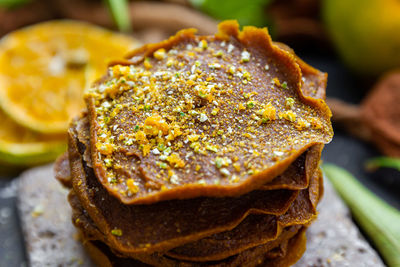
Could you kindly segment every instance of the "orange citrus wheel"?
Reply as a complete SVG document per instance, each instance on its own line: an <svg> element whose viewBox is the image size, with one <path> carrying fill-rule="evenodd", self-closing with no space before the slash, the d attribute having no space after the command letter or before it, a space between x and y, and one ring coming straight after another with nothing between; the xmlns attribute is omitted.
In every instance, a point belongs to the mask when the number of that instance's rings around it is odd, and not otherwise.
<svg viewBox="0 0 400 267"><path fill-rule="evenodd" d="M0 118L1 122L0 133L0 165L31 166L51 161L66 149L66 134L42 134L28 129L15 123L14 121L1 111L0 112Z"/></svg>
<svg viewBox="0 0 400 267"><path fill-rule="evenodd" d="M9 34L0 40L0 106L6 114L19 124L38 132L52 134L65 132L71 118L77 114L83 107L83 90L104 73L110 60L120 58L131 49L139 44L135 40L127 36L110 31L82 22L63 20L46 22L27 27Z"/></svg>

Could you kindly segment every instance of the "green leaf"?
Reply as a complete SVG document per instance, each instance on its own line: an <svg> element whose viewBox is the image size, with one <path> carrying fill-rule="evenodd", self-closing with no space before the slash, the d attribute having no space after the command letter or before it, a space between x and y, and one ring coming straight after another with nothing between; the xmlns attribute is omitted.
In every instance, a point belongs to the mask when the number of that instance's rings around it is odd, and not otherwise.
<svg viewBox="0 0 400 267"><path fill-rule="evenodd" d="M249 0L245 1L241 0L190 0L190 3L196 8L219 20L234 19L239 21L240 25L267 26L269 21L266 15L265 9L272 0Z"/></svg>
<svg viewBox="0 0 400 267"><path fill-rule="evenodd" d="M400 170L400 159L396 158L388 157L377 157L372 159L371 159L366 162L366 168L369 170L374 170L383 167L397 169L399 172Z"/></svg>
<svg viewBox="0 0 400 267"><path fill-rule="evenodd" d="M111 14L119 30L123 32L128 32L132 29L131 25L129 9L129 4L128 0L106 0L107 3Z"/></svg>
<svg viewBox="0 0 400 267"><path fill-rule="evenodd" d="M373 242L383 257L388 266L400 266L400 212L382 200L370 191L348 172L341 168L331 164L324 164L322 167L324 172L351 210L354 218Z"/></svg>
<svg viewBox="0 0 400 267"><path fill-rule="evenodd" d="M0 7L9 8L14 8L25 4L31 2L31 0L0 0Z"/></svg>

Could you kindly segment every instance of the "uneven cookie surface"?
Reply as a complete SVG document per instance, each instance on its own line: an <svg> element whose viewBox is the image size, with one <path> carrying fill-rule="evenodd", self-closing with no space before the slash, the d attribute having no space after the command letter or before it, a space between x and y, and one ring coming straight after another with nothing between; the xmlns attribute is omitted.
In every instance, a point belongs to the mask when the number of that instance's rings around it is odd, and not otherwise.
<svg viewBox="0 0 400 267"><path fill-rule="evenodd" d="M82 161L83 156L77 154L78 147L84 148L80 145L70 143L70 155L72 162L74 191L78 194L83 205L94 219L96 224L109 239L116 246L122 251L136 252L167 249L211 234L227 230L237 225L250 213L260 213L277 215L284 214L298 195L297 190L271 190L267 191L257 190L237 198L198 198L194 199L165 201L150 205L123 205L116 199L108 194L105 189L101 187L88 164ZM120 230L123 235L119 237L112 234L114 229ZM199 223L193 224L194 216ZM144 231L136 231L140 228ZM84 154L85 150L80 152Z"/></svg>
<svg viewBox="0 0 400 267"><path fill-rule="evenodd" d="M109 73L86 96L90 116L92 160L96 176L107 190L126 204L152 203L162 200L203 196L235 196L251 191L270 181L285 170L296 158L312 145L328 143L332 136L329 110L322 99L313 98L302 92L302 85L310 96L323 97L324 78L288 51L272 43L266 30L249 27L239 33L237 24L230 22L220 24L220 32L212 37L197 37L192 30L181 31L175 36L159 44L146 46L133 52L125 62L117 62L109 69ZM302 70L308 74L309 80L303 79Z"/></svg>
<svg viewBox="0 0 400 267"><path fill-rule="evenodd" d="M236 22L228 21L220 24L219 31L215 36L196 36L194 30L184 30L162 43L147 45L134 51L123 60L113 63L104 77L94 85L86 95L87 110L71 123L68 134L69 140L68 153L57 161L56 170L58 179L70 189L69 201L73 211L73 223L78 228L90 254L103 265L134 264L138 262L155 266L287 266L298 260L304 251L304 231L317 216L316 206L323 192L322 175L319 166L322 147L332 139L331 114L324 101L325 95L326 75L308 65L295 55L291 49L282 44L272 42L266 29L246 27L241 32Z"/></svg>

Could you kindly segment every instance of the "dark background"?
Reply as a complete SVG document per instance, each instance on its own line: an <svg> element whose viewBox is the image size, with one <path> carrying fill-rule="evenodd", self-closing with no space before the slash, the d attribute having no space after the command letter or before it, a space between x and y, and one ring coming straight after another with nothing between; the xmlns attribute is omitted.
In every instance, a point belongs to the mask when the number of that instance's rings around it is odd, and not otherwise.
<svg viewBox="0 0 400 267"><path fill-rule="evenodd" d="M365 161L380 154L372 146L347 135L347 134L335 128L335 135L332 142L326 146L323 155L323 161L336 164L348 170L354 175L366 186L380 197L398 209L400 209L400 172L389 169L382 169L372 173L366 172L364 167ZM330 51L320 51L317 49L311 48L305 49L295 49L299 56L311 65L318 68L323 71L328 72L328 84L327 93L328 97L334 97L339 98L351 103L359 103L372 84L368 84L365 79L361 79L352 74L346 69L335 55ZM4 194L0 194L0 267L17 266L27 266L26 259L26 255L16 207L16 196L4 198ZM5 177L0 179L0 192L4 192L4 187L9 187L14 178L10 177Z"/></svg>

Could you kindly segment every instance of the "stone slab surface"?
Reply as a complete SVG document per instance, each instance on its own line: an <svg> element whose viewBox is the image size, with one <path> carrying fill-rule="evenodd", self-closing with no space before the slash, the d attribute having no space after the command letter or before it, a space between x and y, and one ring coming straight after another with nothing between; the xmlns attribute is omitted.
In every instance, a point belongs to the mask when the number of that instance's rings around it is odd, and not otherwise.
<svg viewBox="0 0 400 267"><path fill-rule="evenodd" d="M329 181L325 177L324 182L325 191L323 198L318 206L319 213L316 221L311 225L307 231L307 249L300 261L296 263L295 267L343 267L352 266L374 267L385 266L377 253L362 236L358 228L351 219L350 211L335 191Z"/></svg>
<svg viewBox="0 0 400 267"><path fill-rule="evenodd" d="M66 199L68 193L54 178L52 165L48 165L29 170L20 176L18 190L18 207L24 233L28 260L31 267L42 266L79 266L84 267L95 266L85 254L82 247L76 237L76 232L71 222L71 211ZM348 210L329 183L325 181L325 194L319 206L319 218L312 224L307 233L307 250L303 257L295 266L299 267L362 266L385 266L377 254L361 235L357 227L352 221Z"/></svg>
<svg viewBox="0 0 400 267"><path fill-rule="evenodd" d="M66 199L68 192L55 180L53 172L53 165L49 165L29 170L23 173L19 178L18 197L18 208L25 241L28 261L31 267L54 266L88 267L94 265L85 254L83 248L77 239L76 231L71 221L71 209Z"/></svg>

